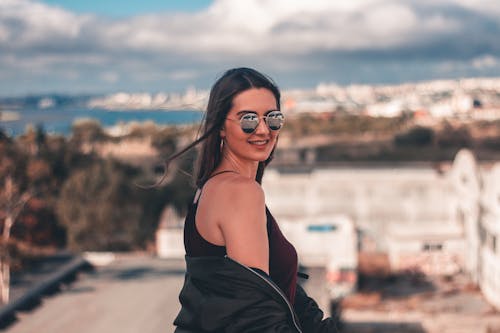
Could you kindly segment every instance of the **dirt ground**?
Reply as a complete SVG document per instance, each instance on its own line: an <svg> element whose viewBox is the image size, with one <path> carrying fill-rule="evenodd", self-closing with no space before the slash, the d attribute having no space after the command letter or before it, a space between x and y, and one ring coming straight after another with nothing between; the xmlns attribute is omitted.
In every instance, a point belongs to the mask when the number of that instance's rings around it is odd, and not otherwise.
<svg viewBox="0 0 500 333"><path fill-rule="evenodd" d="M358 292L343 299L341 304L343 321L342 332L347 333L355 332L360 333L442 333L500 333L500 312L494 309L483 297L480 291L470 280L466 275L461 273L453 276L426 276L417 272L390 273L380 264L376 270L373 266L369 269L365 269L360 275Z"/></svg>

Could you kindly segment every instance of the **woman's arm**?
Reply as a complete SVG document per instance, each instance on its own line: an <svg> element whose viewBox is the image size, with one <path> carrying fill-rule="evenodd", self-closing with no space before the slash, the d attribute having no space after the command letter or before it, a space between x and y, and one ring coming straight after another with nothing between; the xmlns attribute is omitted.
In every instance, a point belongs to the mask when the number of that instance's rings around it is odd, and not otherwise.
<svg viewBox="0 0 500 333"><path fill-rule="evenodd" d="M224 183L224 190L220 197L223 204L223 210L220 214L220 219L218 223L224 239L228 256L248 266L257 268L269 274L269 250L267 230L266 225L265 200L263 191L259 184L253 180L239 176L235 176L229 181Z"/></svg>

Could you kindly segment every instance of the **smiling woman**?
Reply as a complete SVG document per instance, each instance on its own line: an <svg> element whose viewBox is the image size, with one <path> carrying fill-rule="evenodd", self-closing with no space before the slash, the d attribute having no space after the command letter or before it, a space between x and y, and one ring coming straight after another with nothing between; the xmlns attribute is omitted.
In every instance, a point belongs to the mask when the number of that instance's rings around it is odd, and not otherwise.
<svg viewBox="0 0 500 333"><path fill-rule="evenodd" d="M187 268L185 282L179 297L182 308L174 322L177 327L176 333L203 332L337 332L335 321L330 318L323 320L323 313L297 282L298 272L297 254L292 244L285 238L272 214L267 208L261 184L264 170L271 161L285 117L280 110L280 91L270 78L250 68L237 68L226 71L211 88L205 119L199 139L169 159L166 164L198 144L202 144L198 158L195 181L198 188L185 220L184 235Z"/></svg>
<svg viewBox="0 0 500 333"><path fill-rule="evenodd" d="M185 1L181 0L171 0L167 1L161 0L144 0L140 1L122 0L106 0L108 1L94 0L79 1L69 0L41 0L41 2L51 5L59 6L71 11L79 13L90 13L113 17L127 17L151 13L168 12L193 12L201 10L209 6L214 1L210 0Z"/></svg>

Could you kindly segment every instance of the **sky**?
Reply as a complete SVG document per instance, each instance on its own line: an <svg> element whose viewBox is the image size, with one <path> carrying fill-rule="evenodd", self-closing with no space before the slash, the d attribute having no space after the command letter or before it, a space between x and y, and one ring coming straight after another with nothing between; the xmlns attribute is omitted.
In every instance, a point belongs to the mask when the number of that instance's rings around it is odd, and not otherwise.
<svg viewBox="0 0 500 333"><path fill-rule="evenodd" d="M355 84L390 84L441 79L500 76L500 5L498 0L356 0L342 1L320 0L216 0L170 1L162 0L122 1L29 0L0 0L0 96L55 93L66 94L103 94L121 91L132 92L184 91L188 86L206 90L227 69L240 66L253 67L271 76L281 88L311 88L320 83Z"/></svg>
<svg viewBox="0 0 500 333"><path fill-rule="evenodd" d="M178 13L199 11L207 8L213 2L209 0L196 0L192 1L180 0L142 0L138 1L110 0L87 0L83 1L67 0L44 0L43 3L53 6L62 8L80 14L93 14L115 18L123 18L146 14L162 12Z"/></svg>

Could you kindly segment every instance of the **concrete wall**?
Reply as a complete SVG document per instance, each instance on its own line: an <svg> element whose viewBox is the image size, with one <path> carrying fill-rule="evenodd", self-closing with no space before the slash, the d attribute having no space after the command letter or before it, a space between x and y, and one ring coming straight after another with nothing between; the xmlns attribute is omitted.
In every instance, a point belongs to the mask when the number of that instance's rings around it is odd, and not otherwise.
<svg viewBox="0 0 500 333"><path fill-rule="evenodd" d="M391 225L418 225L423 228L430 228L436 225L457 223L453 190L446 175L436 170L430 164L394 168L389 165L384 167L354 166L345 167L317 168L310 172L286 173L273 169L267 171L263 182L268 205L278 221L285 219L294 220L339 214L349 216L364 236L373 238L379 250L387 250L386 236L387 230Z"/></svg>
<svg viewBox="0 0 500 333"><path fill-rule="evenodd" d="M474 283L478 283L478 277L479 237L478 230L480 190L479 167L473 155L470 151L464 149L458 152L448 176L453 188L453 200L456 219L462 227L464 231L465 248L466 248L464 261L465 269L469 273Z"/></svg>
<svg viewBox="0 0 500 333"><path fill-rule="evenodd" d="M486 298L490 302L498 309L500 309L500 163L496 163L490 168L486 170L482 170L482 179L483 189L481 197L481 211L479 223L479 265L478 270L479 274L479 285Z"/></svg>
<svg viewBox="0 0 500 333"><path fill-rule="evenodd" d="M307 266L328 266L339 268L345 267L357 269L357 235L353 221L346 216L340 215L326 215L313 218L303 218L299 220L292 220L285 218L279 221L281 229L287 239L293 244L297 251L300 264Z"/></svg>
<svg viewBox="0 0 500 333"><path fill-rule="evenodd" d="M461 271L463 267L465 245L463 231L458 225L447 225L445 224L431 229L423 230L418 226L406 226L389 230L387 237L388 249L388 254L392 270L399 271L419 271L429 275L452 275Z"/></svg>
<svg viewBox="0 0 500 333"><path fill-rule="evenodd" d="M474 282L478 284L487 300L500 310L500 163L484 163L479 165L471 152L467 150L461 150L456 157L450 175L450 179L454 190L457 219L463 227L465 244L465 260L464 267Z"/></svg>

